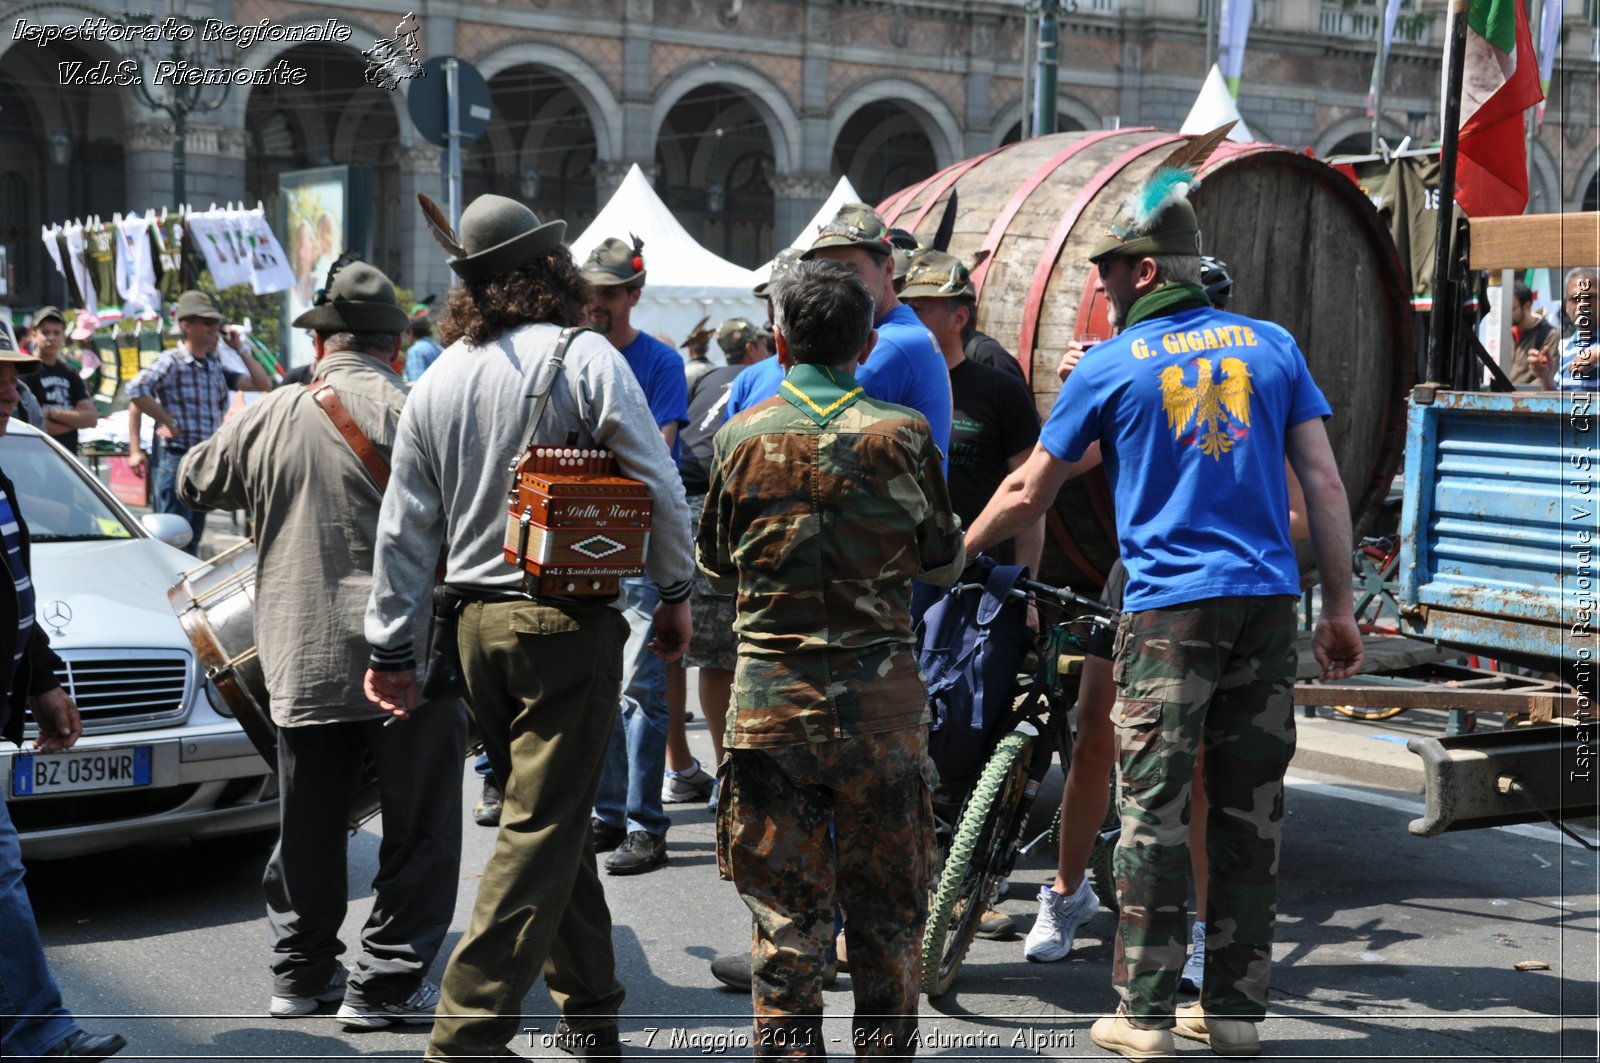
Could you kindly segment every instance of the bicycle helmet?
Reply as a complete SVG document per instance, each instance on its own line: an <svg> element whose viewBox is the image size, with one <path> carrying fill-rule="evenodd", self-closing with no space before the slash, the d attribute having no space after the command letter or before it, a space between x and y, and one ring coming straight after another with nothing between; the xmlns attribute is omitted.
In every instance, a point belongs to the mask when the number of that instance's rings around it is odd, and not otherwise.
<svg viewBox="0 0 1600 1063"><path fill-rule="evenodd" d="M1226 263L1212 256L1201 256L1201 284L1214 309L1226 309L1231 299L1233 282Z"/></svg>

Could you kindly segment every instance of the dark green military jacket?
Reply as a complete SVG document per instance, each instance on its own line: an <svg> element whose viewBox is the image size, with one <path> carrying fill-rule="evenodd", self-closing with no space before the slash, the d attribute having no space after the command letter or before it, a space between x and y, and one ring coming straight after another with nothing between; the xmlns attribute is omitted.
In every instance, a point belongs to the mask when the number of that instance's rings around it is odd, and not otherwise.
<svg viewBox="0 0 1600 1063"><path fill-rule="evenodd" d="M842 370L802 364L791 369L778 395L728 422L715 437L709 492L696 539L699 564L721 591L737 593L738 652L728 747L753 748L820 742L927 722L925 691L915 661L909 608L912 577L943 587L957 579L966 559L958 521L951 509L940 456L924 417L909 408L868 399L851 374Z"/></svg>

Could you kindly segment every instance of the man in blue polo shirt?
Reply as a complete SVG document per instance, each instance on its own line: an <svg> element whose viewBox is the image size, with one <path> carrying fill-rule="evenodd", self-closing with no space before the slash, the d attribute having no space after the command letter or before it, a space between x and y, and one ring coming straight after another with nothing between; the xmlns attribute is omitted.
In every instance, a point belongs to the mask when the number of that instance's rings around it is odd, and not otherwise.
<svg viewBox="0 0 1600 1063"><path fill-rule="evenodd" d="M591 823L597 852L610 852L604 865L609 874L640 874L663 865L667 859L665 836L670 821L661 800L668 731L667 666L647 648L655 636L652 616L660 600L659 591L646 576L626 581L624 594L630 626L620 725L614 729ZM631 312L638 302L647 277L642 242L636 236L631 243L608 237L590 253L581 268L595 293L588 311L591 324L621 353L643 390L664 442L675 458L679 455L678 431L688 423L687 385L683 360L671 347L631 325Z"/></svg>
<svg viewBox="0 0 1600 1063"><path fill-rule="evenodd" d="M1295 608L1301 586L1289 531L1285 455L1304 488L1323 589L1323 609L1312 642L1325 679L1343 678L1360 668L1363 646L1351 612L1349 510L1322 420L1332 414L1292 336L1280 326L1212 309L1200 282L1200 232L1186 190L1195 182L1185 171L1162 170L1130 200L1091 255L1121 335L1100 345L1067 379L1031 457L1007 479L966 535L969 554L1001 541L1042 513L1091 448L1098 447L1114 492L1119 541L1128 576L1113 665L1122 827L1114 863L1122 911L1112 970L1122 1006L1090 1029L1095 1044L1129 1058L1170 1057L1175 1032L1229 1056L1259 1053L1257 1026L1265 1014L1273 935L1284 773L1294 748L1292 692L1297 658ZM1193 766L1203 744L1210 801L1206 956L1200 1004L1175 1009L1187 938L1188 817Z"/></svg>
<svg viewBox="0 0 1600 1063"><path fill-rule="evenodd" d="M877 339L868 360L855 374L868 397L916 409L928 420L941 455L948 458L951 429L952 405L948 370L937 341L911 309L900 302L894 287L892 251L885 222L869 207L860 203L844 205L820 232L803 259L824 258L840 262L858 275L875 298ZM738 378L728 400L728 417L778 394L784 372L775 359L754 366Z"/></svg>

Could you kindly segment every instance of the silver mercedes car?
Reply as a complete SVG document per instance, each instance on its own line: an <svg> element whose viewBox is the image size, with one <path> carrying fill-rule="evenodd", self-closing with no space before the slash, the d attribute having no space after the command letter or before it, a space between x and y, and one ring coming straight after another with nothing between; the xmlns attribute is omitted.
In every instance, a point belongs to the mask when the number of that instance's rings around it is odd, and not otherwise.
<svg viewBox="0 0 1600 1063"><path fill-rule="evenodd" d="M66 667L59 680L79 705L85 734L71 751L49 755L33 751L34 726L30 716L23 746L0 745L0 783L26 859L60 859L172 838L269 840L277 824L276 779L203 671L168 601L168 591L197 560L180 549L191 533L182 518L153 514L137 520L83 467L41 432L13 420L0 441L0 467L12 481L31 534L37 617Z"/></svg>

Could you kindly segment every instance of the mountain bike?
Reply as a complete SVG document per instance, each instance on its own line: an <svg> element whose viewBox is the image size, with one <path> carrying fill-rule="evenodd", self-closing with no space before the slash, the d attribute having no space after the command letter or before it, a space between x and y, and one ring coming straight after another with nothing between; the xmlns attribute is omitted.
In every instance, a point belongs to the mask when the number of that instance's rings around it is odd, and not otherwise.
<svg viewBox="0 0 1600 1063"><path fill-rule="evenodd" d="M1057 754L1065 771L1071 761L1072 737L1067 716L1076 700L1087 640L1095 626L1111 624L1114 614L1101 603L1044 583L1021 578L1014 593L1030 598L1040 607L1041 617L1054 614L1053 623L1042 625L1034 647L1035 664L1030 674L1020 679L1011 711L991 732L997 738L956 819L930 907L924 940L922 989L932 999L949 991L1001 881L1008 877L1023 847L1027 823L1037 791ZM1109 856L1117 831L1103 832L1089 864L1095 892L1114 909L1115 893L1109 874ZM1026 844L1028 849L1054 834L1053 827Z"/></svg>

